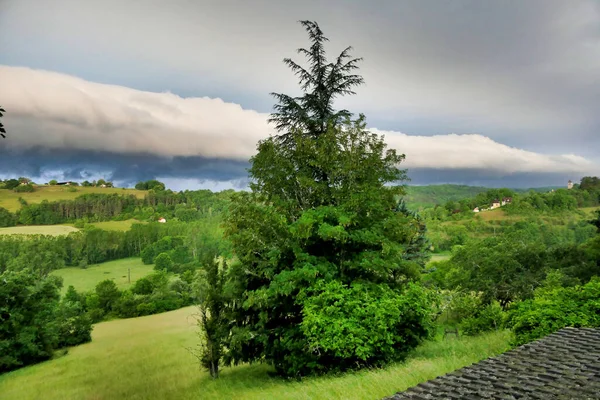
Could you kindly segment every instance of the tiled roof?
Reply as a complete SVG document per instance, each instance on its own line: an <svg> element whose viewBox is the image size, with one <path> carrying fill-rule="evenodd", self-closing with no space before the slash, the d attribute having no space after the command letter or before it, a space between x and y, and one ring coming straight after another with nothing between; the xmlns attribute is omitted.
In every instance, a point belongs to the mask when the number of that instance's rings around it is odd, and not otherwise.
<svg viewBox="0 0 600 400"><path fill-rule="evenodd" d="M462 399L574 399L582 400L591 399L596 400L600 399L600 329L584 328L565 328L555 333L507 352L499 356L491 358L421 384L387 398L391 400Z"/></svg>

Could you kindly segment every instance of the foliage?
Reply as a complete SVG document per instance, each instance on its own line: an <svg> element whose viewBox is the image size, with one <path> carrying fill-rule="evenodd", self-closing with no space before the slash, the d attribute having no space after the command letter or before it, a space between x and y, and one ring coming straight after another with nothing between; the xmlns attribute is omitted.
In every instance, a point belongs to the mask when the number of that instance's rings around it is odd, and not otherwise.
<svg viewBox="0 0 600 400"><path fill-rule="evenodd" d="M460 325L465 335L474 335L493 330L503 329L506 318L506 314L498 302L495 301L477 310L477 311L474 315L463 320Z"/></svg>
<svg viewBox="0 0 600 400"><path fill-rule="evenodd" d="M378 285L370 283L354 283L348 287L335 280L325 283L321 281L301 293L300 298L303 308L303 318L299 328L305 337L309 350L305 356L306 360L293 359L288 362L292 369L288 373L300 373L334 369L344 370L358 366L379 366L389 362L401 359L425 337L429 337L432 331L431 296L420 286L411 283L404 291L391 289L386 285ZM326 364L318 361L323 358L328 360Z"/></svg>
<svg viewBox="0 0 600 400"><path fill-rule="evenodd" d="M55 318L55 310L59 301L60 279L53 277L40 279L28 270L15 271L7 270L0 275L0 320L0 372L5 372L26 365L35 363L50 358L57 344L57 338Z"/></svg>
<svg viewBox="0 0 600 400"><path fill-rule="evenodd" d="M174 263L173 262L170 257L169 254L163 252L156 256L155 260L154 258L155 265L154 269L158 270L162 270L171 271L173 268Z"/></svg>
<svg viewBox="0 0 600 400"><path fill-rule="evenodd" d="M60 347L76 345L91 340L90 332L92 328L90 319L84 314L80 303L67 300L59 303L60 295L61 280L56 277L42 277L28 269L8 270L0 273L0 329L0 373L48 359L53 355L54 350ZM74 299L74 294L70 291L70 299Z"/></svg>
<svg viewBox="0 0 600 400"><path fill-rule="evenodd" d="M547 335L567 326L576 327L600 327L600 279L596 278L581 286L563 288L559 287L541 291L536 294L535 298L516 304L509 314L508 326L515 332L515 341L517 345L524 344Z"/></svg>
<svg viewBox="0 0 600 400"><path fill-rule="evenodd" d="M14 192L21 193L34 192L35 190L34 186L31 184L20 184L13 189Z"/></svg>
<svg viewBox="0 0 600 400"><path fill-rule="evenodd" d="M15 226L17 223L17 218L14 214L10 213L7 209L0 207L0 227L8 227Z"/></svg>
<svg viewBox="0 0 600 400"><path fill-rule="evenodd" d="M302 132L315 138L323 134L332 126L351 116L350 112L346 110L335 111L332 104L336 97L355 93L352 88L363 83L363 77L352 73L358 68L357 64L362 59L350 57L351 46L341 52L334 62L329 63L326 56L324 45L329 39L325 37L317 23L310 21L299 21L308 33L311 44L310 49L301 48L296 51L305 56L309 65L308 70L287 57L283 62L298 76L303 95L299 97L292 97L288 95L279 93L272 93L278 103L274 106L275 111L270 117L269 122L274 123L277 130L284 133L279 137L285 141L291 138L291 132Z"/></svg>
<svg viewBox="0 0 600 400"><path fill-rule="evenodd" d="M227 297L224 291L227 277L227 262L219 263L216 253L208 252L203 257L202 267L199 271L195 284L195 290L199 312L198 325L200 329L199 334L201 341L196 355L200 362L201 366L207 370L213 378L218 378L220 361L222 357L224 340L228 334L225 312Z"/></svg>
<svg viewBox="0 0 600 400"><path fill-rule="evenodd" d="M102 310L105 313L109 313L115 308L116 304L119 299L121 294L113 280L105 280L97 284L95 290L95 294L97 297L97 302L98 308Z"/></svg>
<svg viewBox="0 0 600 400"><path fill-rule="evenodd" d="M142 181L138 182L135 186L135 189L140 190L155 190L160 191L165 190L165 184L159 181L155 180L150 180L146 181Z"/></svg>
<svg viewBox="0 0 600 400"><path fill-rule="evenodd" d="M303 51L313 62L310 72L300 71L295 63L285 61L299 73L304 96L297 98L280 95L272 120L283 133L259 142L257 155L251 159L252 193L238 193L229 208L225 228L239 262L230 266L227 292L233 296L227 307L229 333L225 362L266 360L282 375L295 376L357 366L354 361L365 361L358 366L394 359L428 335L428 311L419 309L411 318L411 331L397 332L403 321L390 323L393 313L400 315L404 310L400 304L415 295L409 283L416 280L426 260L423 237L424 225L413 214L401 209L398 199L404 194L402 186L393 185L406 179L405 171L398 169L398 165L405 157L386 147L382 138L367 131L364 115L355 120L339 118L348 113L333 111L330 100L337 94L351 93L349 87L363 81L355 76L342 76L354 68L354 61L344 64L348 51L343 52L338 65L326 64L322 45L325 40L316 24L304 22L312 42L310 50ZM378 336L357 355L326 341L332 332L315 328L320 317L348 321L355 319L355 307L336 305L329 314L317 314L318 301L327 302L336 295L357 297L344 299L346 304L364 304L359 287L374 291L370 295L382 303L399 302L396 310L377 315L381 324ZM334 81L323 81L319 74L333 74ZM327 350L318 352L310 344L327 345ZM391 354L383 354L391 347L399 350ZM332 324L328 329L346 329ZM383 292L376 295L375 285Z"/></svg>
<svg viewBox="0 0 600 400"><path fill-rule="evenodd" d="M470 291L481 292L484 304L488 304L494 300L499 301L502 307L506 308L510 302L533 297L533 289L538 286L545 276L545 268L547 257L546 248L539 243L526 241L521 233L514 234L488 238L481 241L457 248L451 259L438 264L441 268L434 274L438 275L435 279L438 283L448 288L460 288Z"/></svg>

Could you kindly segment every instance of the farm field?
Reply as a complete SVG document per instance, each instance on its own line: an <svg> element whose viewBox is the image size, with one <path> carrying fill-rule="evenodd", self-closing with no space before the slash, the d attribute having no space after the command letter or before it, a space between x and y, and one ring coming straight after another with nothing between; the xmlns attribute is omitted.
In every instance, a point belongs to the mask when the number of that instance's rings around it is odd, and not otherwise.
<svg viewBox="0 0 600 400"><path fill-rule="evenodd" d="M140 258L127 258L88 266L87 268L71 267L59 269L52 272L53 275L61 276L63 279L63 286L62 291L64 295L69 285L74 286L77 291L86 291L94 289L98 282L108 279L112 279L120 290L128 288L137 280L153 272L153 265L144 265ZM128 269L131 269L131 283L128 283Z"/></svg>
<svg viewBox="0 0 600 400"><path fill-rule="evenodd" d="M222 368L220 379L212 380L207 373L199 369L197 361L186 348L195 346L198 340L193 316L196 308L189 307L170 312L131 319L109 321L97 324L92 333L92 342L69 349L68 355L0 376L0 392L3 400L56 399L93 399L98 400L121 399L242 399L377 399L507 350L510 337L504 330L475 337L426 342L410 354L406 361L385 368L293 381L270 377L268 366L259 364Z"/></svg>
<svg viewBox="0 0 600 400"><path fill-rule="evenodd" d="M64 225L33 225L31 226L18 226L12 227L0 228L0 235L36 235L36 234L57 236L62 235L66 235L72 232L78 231L78 229L72 226Z"/></svg>
<svg viewBox="0 0 600 400"><path fill-rule="evenodd" d="M19 210L21 206L18 200L20 196L29 203L40 203L44 200L52 201L63 200L70 200L75 198L84 194L96 193L109 194L132 194L139 198L143 198L147 192L133 189L115 188L85 187L76 187L75 193L68 190L74 187L68 186L35 186L35 192L29 193L19 193L6 189L0 189L0 206L7 209L12 212Z"/></svg>

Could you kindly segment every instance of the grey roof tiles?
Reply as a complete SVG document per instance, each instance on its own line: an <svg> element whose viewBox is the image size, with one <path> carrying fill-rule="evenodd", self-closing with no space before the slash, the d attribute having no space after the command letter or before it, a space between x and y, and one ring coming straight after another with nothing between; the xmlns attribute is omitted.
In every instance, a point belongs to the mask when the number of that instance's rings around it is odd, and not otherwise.
<svg viewBox="0 0 600 400"><path fill-rule="evenodd" d="M565 328L560 331L528 344L521 346L496 357L490 358L421 384L387 398L389 400L472 399L563 399L600 400L600 329L584 328Z"/></svg>

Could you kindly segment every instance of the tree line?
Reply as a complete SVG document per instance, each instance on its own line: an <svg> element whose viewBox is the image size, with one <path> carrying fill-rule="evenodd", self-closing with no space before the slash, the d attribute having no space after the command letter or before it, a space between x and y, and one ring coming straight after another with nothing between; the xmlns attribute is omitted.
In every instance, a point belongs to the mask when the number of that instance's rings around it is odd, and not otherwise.
<svg viewBox="0 0 600 400"><path fill-rule="evenodd" d="M20 197L21 208L14 214L0 206L0 227L14 226L19 224L26 225L50 225L80 221L84 223L114 220L124 220L133 218L145 221L156 220L160 217L176 218L188 222L218 214L226 210L232 191L214 193L208 190L188 191L177 193L168 190L160 191L151 190L142 200L132 195L90 193L81 195L72 200L49 201L45 200L40 203L29 203Z"/></svg>

